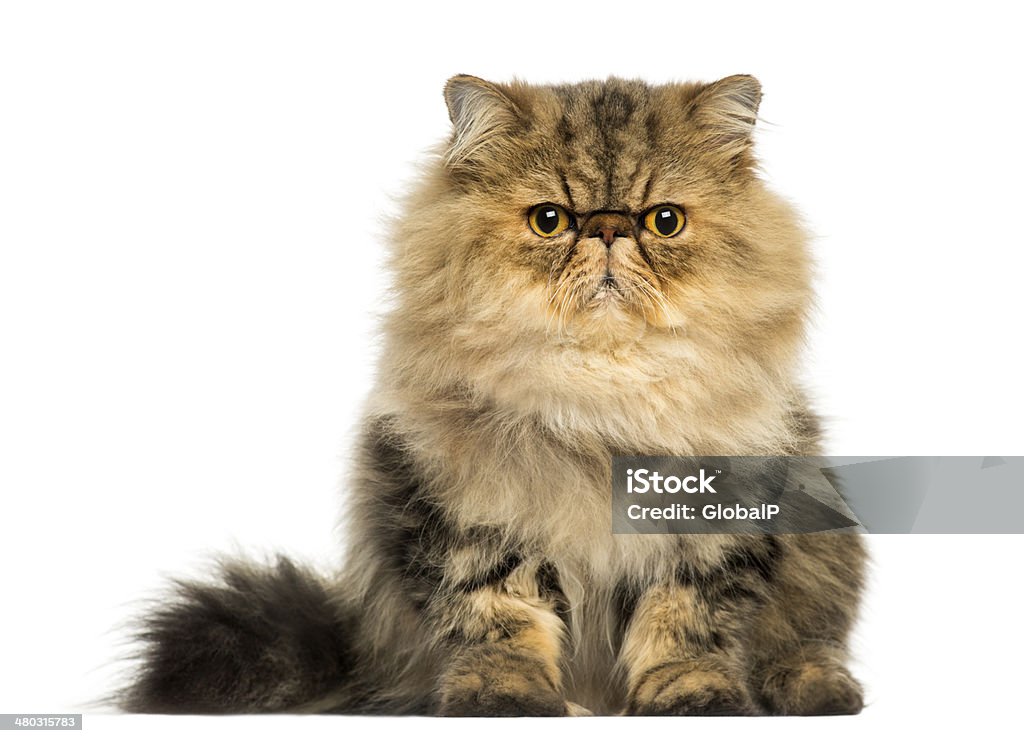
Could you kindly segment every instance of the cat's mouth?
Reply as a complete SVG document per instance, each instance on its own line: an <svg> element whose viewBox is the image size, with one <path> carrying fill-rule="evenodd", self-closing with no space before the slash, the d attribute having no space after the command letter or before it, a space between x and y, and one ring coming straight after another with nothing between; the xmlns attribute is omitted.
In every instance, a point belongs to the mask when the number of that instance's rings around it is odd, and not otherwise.
<svg viewBox="0 0 1024 743"><path fill-rule="evenodd" d="M559 326L578 314L601 320L624 320L629 316L657 325L663 324L666 307L659 281L639 251L627 241L619 240L609 249L600 241L579 241L563 267L549 302Z"/></svg>
<svg viewBox="0 0 1024 743"><path fill-rule="evenodd" d="M601 301L600 300L616 298L621 298L622 294L622 289L620 281L611 273L610 269L606 269L604 274L596 283L592 299Z"/></svg>

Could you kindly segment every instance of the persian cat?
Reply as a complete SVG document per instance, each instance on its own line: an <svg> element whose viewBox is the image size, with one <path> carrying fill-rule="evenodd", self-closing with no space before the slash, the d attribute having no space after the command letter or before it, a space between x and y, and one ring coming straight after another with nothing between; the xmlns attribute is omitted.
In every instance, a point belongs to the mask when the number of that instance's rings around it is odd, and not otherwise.
<svg viewBox="0 0 1024 743"><path fill-rule="evenodd" d="M347 558L336 576L321 577L282 558L272 567L227 560L211 583L179 582L174 597L142 620L140 666L120 701L127 710L166 713L320 712L461 715L633 714L650 715L847 714L862 709L862 688L846 669L848 638L862 588L865 557L860 537L848 534L762 535L614 535L611 528L611 460L614 455L767 455L819 453L819 427L795 377L811 293L806 241L794 213L760 178L751 140L762 90L754 77L739 75L711 83L653 85L615 78L570 85L495 84L470 76L453 77L444 90L453 130L408 200L392 236L390 263L394 307L387 318L378 381L363 420L348 521Z"/></svg>

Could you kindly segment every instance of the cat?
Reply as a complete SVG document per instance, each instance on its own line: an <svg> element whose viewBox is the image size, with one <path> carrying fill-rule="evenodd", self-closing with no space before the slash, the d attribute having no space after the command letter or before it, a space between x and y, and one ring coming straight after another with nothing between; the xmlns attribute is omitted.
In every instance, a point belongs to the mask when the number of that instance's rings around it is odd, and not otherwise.
<svg viewBox="0 0 1024 743"><path fill-rule="evenodd" d="M598 714L665 715L856 714L863 706L863 689L847 669L848 641L864 584L866 555L861 538L851 534L757 535L612 535L609 470L614 455L763 455L819 453L822 431L795 376L812 292L807 241L795 213L760 178L752 142L762 90L756 78L740 74L716 82L654 85L616 78L565 85L498 84L459 74L444 87L452 135L436 152L391 232L390 264L395 305L385 321L385 345L376 385L362 424L348 520L347 560L337 576L323 577L280 557L275 566L226 561L214 582L179 582L175 597L142 620L140 664L120 703L129 711L169 713L318 712L496 716Z"/></svg>

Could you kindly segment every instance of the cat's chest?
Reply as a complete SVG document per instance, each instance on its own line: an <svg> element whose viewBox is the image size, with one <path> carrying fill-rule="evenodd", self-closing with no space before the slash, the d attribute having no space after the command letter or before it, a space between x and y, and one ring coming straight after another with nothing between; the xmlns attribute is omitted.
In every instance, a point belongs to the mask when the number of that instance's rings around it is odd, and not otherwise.
<svg viewBox="0 0 1024 743"><path fill-rule="evenodd" d="M532 417L493 412L487 415L465 413L461 434L453 437L450 426L425 426L418 429L425 434L417 448L433 455L429 469L440 473L438 495L448 515L460 528L496 530L505 538L501 541L537 552L583 582L613 585L624 577L644 572L659 574L691 550L699 559L702 542L680 544L678 535L617 535L612 533L612 458L618 454L688 454L707 442L698 443L668 426L628 437L597 423L572 428Z"/></svg>
<svg viewBox="0 0 1024 743"><path fill-rule="evenodd" d="M502 456L481 458L468 474L460 478L460 486L449 493L448 507L464 528L486 527L500 531L509 543L524 545L559 567L560 573L583 584L613 587L619 581L642 574L660 575L683 559L703 560L716 550L714 539L682 539L677 535L616 534L612 533L611 448L594 446L590 450L560 446L549 442L535 442Z"/></svg>

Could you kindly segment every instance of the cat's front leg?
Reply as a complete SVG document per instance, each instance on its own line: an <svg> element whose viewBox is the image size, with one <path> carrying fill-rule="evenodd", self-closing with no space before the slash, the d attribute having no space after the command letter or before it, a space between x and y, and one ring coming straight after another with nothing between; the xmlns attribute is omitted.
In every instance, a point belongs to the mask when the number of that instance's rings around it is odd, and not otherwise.
<svg viewBox="0 0 1024 743"><path fill-rule="evenodd" d="M633 593L629 607L619 660L625 671L627 684L626 715L751 715L764 713L750 691L746 646L750 628L760 604L765 583L761 570L770 556L770 547L754 541L724 550L720 564L700 571L683 564L673 575Z"/></svg>
<svg viewBox="0 0 1024 743"><path fill-rule="evenodd" d="M550 585L552 570L540 561L522 561L509 575L480 584L475 582L456 588L439 600L442 631L449 651L449 659L441 674L439 684L440 714L452 716L560 716L572 713L563 695L561 663L566 634L562 593Z"/></svg>
<svg viewBox="0 0 1024 743"><path fill-rule="evenodd" d="M713 628L711 614L693 586L669 584L649 589L639 601L625 637L621 658L627 669L628 691L626 713L632 715L756 715L758 710L748 689L741 659L725 649L721 628Z"/></svg>

